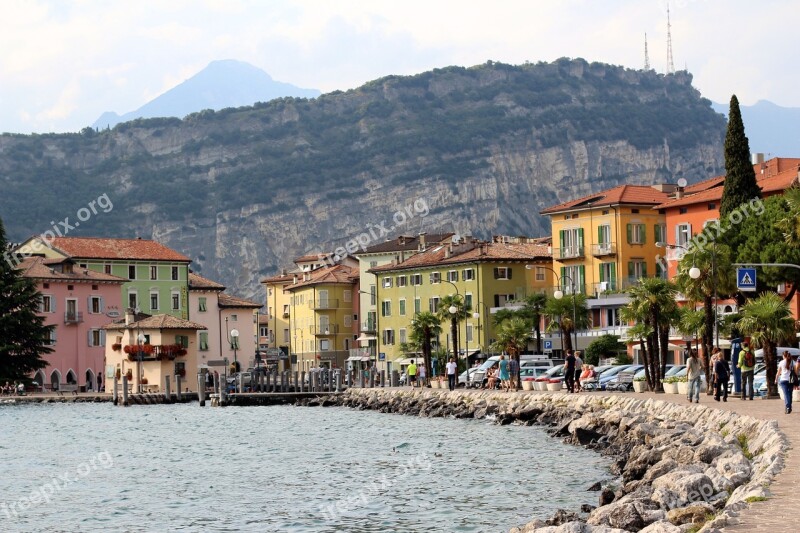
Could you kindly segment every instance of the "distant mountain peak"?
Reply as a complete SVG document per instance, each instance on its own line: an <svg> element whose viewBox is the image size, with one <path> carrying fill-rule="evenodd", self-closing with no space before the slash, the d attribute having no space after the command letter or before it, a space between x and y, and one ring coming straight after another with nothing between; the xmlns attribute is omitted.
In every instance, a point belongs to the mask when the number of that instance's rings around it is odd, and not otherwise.
<svg viewBox="0 0 800 533"><path fill-rule="evenodd" d="M182 118L188 114L206 109L218 110L229 107L241 107L282 97L314 98L320 95L320 91L315 89L303 89L288 83L276 81L266 72L248 63L231 59L213 61L201 71L134 111L120 115L111 111L106 112L91 126L99 128L113 127L117 124L139 118L174 117Z"/></svg>

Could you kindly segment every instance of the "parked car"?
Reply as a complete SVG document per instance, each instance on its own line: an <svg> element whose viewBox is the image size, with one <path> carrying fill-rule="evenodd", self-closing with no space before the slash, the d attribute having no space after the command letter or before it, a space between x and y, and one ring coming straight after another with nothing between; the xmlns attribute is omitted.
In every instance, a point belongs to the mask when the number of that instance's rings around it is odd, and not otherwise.
<svg viewBox="0 0 800 533"><path fill-rule="evenodd" d="M632 365L613 365L601 373L598 377L598 382L596 386L597 390L606 390L607 383L611 381L619 372L624 370L630 367Z"/></svg>
<svg viewBox="0 0 800 533"><path fill-rule="evenodd" d="M565 365L558 365L547 370L544 374L539 377L535 378L534 381L544 381L551 382L554 380L559 381L557 380L563 381L565 372Z"/></svg>
<svg viewBox="0 0 800 533"><path fill-rule="evenodd" d="M473 367L463 372L459 375L457 383L457 387L466 387L468 383L471 387L474 382L474 376L478 369L477 367ZM469 374L469 379L466 378Z"/></svg>
<svg viewBox="0 0 800 533"><path fill-rule="evenodd" d="M644 365L630 365L629 367L616 373L617 374L605 383L605 389L610 391L614 390L622 392L633 390L633 381L634 377L640 370L644 370Z"/></svg>
<svg viewBox="0 0 800 533"><path fill-rule="evenodd" d="M532 359L526 359L522 355L520 362L520 369L528 367L539 367L550 368L555 366L553 360L547 359L538 359L540 358Z"/></svg>
<svg viewBox="0 0 800 533"><path fill-rule="evenodd" d="M532 366L528 366L520 368L520 377L521 381L533 381L540 377L544 376L550 369L550 367Z"/></svg>
<svg viewBox="0 0 800 533"><path fill-rule="evenodd" d="M481 388L485 386L487 381L487 373L490 368L493 368L499 364L500 356L492 356L479 366L472 376L471 383L473 387Z"/></svg>
<svg viewBox="0 0 800 533"><path fill-rule="evenodd" d="M683 369L686 365L677 365L668 364L666 367L666 371L664 375L665 378L673 375ZM634 376L634 380L642 379L646 377L645 369L643 365L636 373Z"/></svg>

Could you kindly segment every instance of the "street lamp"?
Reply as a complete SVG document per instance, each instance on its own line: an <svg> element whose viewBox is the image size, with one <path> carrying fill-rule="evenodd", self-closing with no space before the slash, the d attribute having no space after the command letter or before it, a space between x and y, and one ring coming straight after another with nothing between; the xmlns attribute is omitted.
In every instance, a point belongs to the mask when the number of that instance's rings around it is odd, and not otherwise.
<svg viewBox="0 0 800 533"><path fill-rule="evenodd" d="M454 356L457 362L459 357L458 334L458 324L457 317L458 309L455 305L451 305L448 310L452 318L452 320L456 320L455 337L454 335L453 342ZM461 302L461 296L459 292L458 288L452 281L446 280L441 280L452 285L456 292L457 300ZM469 366L468 365L468 356L465 356L465 365Z"/></svg>
<svg viewBox="0 0 800 533"><path fill-rule="evenodd" d="M138 345L138 359L137 380L138 384L137 387L140 394L142 391L142 385L141 383L143 371L142 365L143 357L143 350L142 345L147 338L140 331L137 337Z"/></svg>
<svg viewBox="0 0 800 533"><path fill-rule="evenodd" d="M543 265L533 264L526 264L525 267L528 271L538 267L551 271L556 277L558 288L554 291L553 296L556 300L560 300L564 297L564 293L561 289L561 279L567 279L570 283L570 292L572 297L573 319L573 327L574 341L573 350L577 350L578 346L577 336L576 303L576 288L572 277L566 274L559 276L554 269Z"/></svg>
<svg viewBox="0 0 800 533"><path fill-rule="evenodd" d="M230 344L234 351L234 366L237 372L239 370L238 362L237 360L238 338L240 334L238 330L234 328L228 332L228 340ZM226 331L228 328L228 319L226 316Z"/></svg>

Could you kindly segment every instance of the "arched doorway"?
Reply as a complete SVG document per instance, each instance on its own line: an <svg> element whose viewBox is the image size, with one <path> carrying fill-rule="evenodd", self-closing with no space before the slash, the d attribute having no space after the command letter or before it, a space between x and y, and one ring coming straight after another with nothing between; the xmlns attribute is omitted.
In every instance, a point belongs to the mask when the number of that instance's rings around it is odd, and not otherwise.
<svg viewBox="0 0 800 533"><path fill-rule="evenodd" d="M66 384L70 384L72 385L77 384L77 378L75 374L71 368L67 373L66 378Z"/></svg>
<svg viewBox="0 0 800 533"><path fill-rule="evenodd" d="M38 370L34 376L34 382L36 382L39 388L43 391L44 391L46 384L46 378L44 373L42 370Z"/></svg>
<svg viewBox="0 0 800 533"><path fill-rule="evenodd" d="M88 392L94 390L95 375L92 369L87 369L85 373L85 390Z"/></svg>
<svg viewBox="0 0 800 533"><path fill-rule="evenodd" d="M60 372L58 370L54 370L50 376L50 388L54 391L58 391L59 389L61 378Z"/></svg>

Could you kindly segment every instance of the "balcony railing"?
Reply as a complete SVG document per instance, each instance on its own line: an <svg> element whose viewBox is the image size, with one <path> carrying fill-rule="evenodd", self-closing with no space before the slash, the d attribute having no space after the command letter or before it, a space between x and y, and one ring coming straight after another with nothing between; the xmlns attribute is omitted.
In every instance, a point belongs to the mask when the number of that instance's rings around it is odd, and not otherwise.
<svg viewBox="0 0 800 533"><path fill-rule="evenodd" d="M358 348L354 349L349 349L349 358L360 358L364 359L369 360L372 356L371 352L369 348Z"/></svg>
<svg viewBox="0 0 800 533"><path fill-rule="evenodd" d="M377 330L377 326L376 321L372 320L367 320L369 321L362 322L361 325L361 330L359 331L366 333L375 333Z"/></svg>
<svg viewBox="0 0 800 533"><path fill-rule="evenodd" d="M555 259L561 260L572 259L579 259L584 257L584 247L580 246L568 246L568 247L555 248L556 255Z"/></svg>
<svg viewBox="0 0 800 533"><path fill-rule="evenodd" d="M326 325L315 325L309 326L310 330L310 333L316 336L336 335L339 331L339 327L338 324L330 324Z"/></svg>
<svg viewBox="0 0 800 533"><path fill-rule="evenodd" d="M603 243L599 244L592 244L592 256L598 257L612 255L616 254L616 247L615 243Z"/></svg>
<svg viewBox="0 0 800 533"><path fill-rule="evenodd" d="M309 301L309 307L314 310L327 309L337 309L339 306L339 299L318 299Z"/></svg>
<svg viewBox="0 0 800 533"><path fill-rule="evenodd" d="M75 312L67 311L65 313L64 324L75 324L83 322L83 316L82 312Z"/></svg>
<svg viewBox="0 0 800 533"><path fill-rule="evenodd" d="M621 285L618 280L611 280L595 283L592 286L592 295L611 294L618 294L625 291L620 290Z"/></svg>

